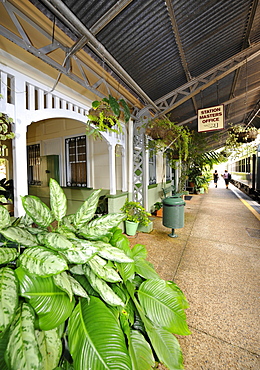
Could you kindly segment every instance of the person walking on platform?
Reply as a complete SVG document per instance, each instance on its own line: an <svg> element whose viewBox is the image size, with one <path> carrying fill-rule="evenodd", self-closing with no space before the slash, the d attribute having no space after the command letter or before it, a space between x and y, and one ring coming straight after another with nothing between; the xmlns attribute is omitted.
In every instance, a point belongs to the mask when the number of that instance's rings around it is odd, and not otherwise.
<svg viewBox="0 0 260 370"><path fill-rule="evenodd" d="M227 190L228 188L228 187L231 177L231 175L226 169L223 175L222 175L224 179L226 187Z"/></svg>
<svg viewBox="0 0 260 370"><path fill-rule="evenodd" d="M215 170L214 174L213 172L213 176L215 187L216 188L217 188L217 184L219 176L217 170Z"/></svg>

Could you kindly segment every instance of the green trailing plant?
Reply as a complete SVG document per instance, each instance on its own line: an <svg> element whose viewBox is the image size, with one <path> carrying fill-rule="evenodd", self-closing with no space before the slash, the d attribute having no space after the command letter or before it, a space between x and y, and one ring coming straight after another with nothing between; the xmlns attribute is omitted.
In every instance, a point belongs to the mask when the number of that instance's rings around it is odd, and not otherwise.
<svg viewBox="0 0 260 370"><path fill-rule="evenodd" d="M130 201L126 201L124 205L121 209L121 210L126 216L126 220L134 222L139 223L144 226L148 225L150 221L149 217L151 216L151 213L147 212L143 206L138 202Z"/></svg>
<svg viewBox="0 0 260 370"><path fill-rule="evenodd" d="M172 122L167 118L157 118L151 120L145 125L146 133L149 137L148 144L148 148L153 152L162 151L166 153L167 151L167 156L172 162L177 160L177 159L186 161L189 151L189 140L190 134L188 129L182 126L175 125L177 123Z"/></svg>
<svg viewBox="0 0 260 370"><path fill-rule="evenodd" d="M87 125L87 135L91 135L95 138L102 138L100 132L109 131L109 132L122 133L122 126L119 119L121 115L125 123L129 122L130 116L130 111L128 105L124 99L117 99L110 95L107 99L106 97L99 101L93 101L92 106L87 117L88 118Z"/></svg>
<svg viewBox="0 0 260 370"><path fill-rule="evenodd" d="M181 350L176 335L186 335L190 334L186 321L185 309L189 306L182 292L174 282L162 280L147 259L147 251L143 245L137 244L131 249L127 238L117 226L126 217L122 212L94 218L99 197L100 190L94 191L81 206L75 214L66 215L67 201L63 191L55 179L50 179L50 208L37 197L28 195L21 198L26 215L20 218L11 219L6 209L0 205L0 366L1 370L40 369L66 369L83 370L87 369L134 370L148 370L154 368L156 359L166 365L170 370L183 369Z"/></svg>
<svg viewBox="0 0 260 370"><path fill-rule="evenodd" d="M7 150L7 145L1 142L4 141L5 141L9 139L13 139L15 137L15 133L11 131L11 124L13 123L13 119L8 116L7 114L0 112L0 156L5 156L6 148ZM0 93L0 99L4 97L1 94Z"/></svg>
<svg viewBox="0 0 260 370"><path fill-rule="evenodd" d="M232 125L230 122L230 126L227 131L228 133L224 149L228 157L229 156L233 156L233 157L241 155L245 150L245 146L247 151L247 152L254 151L255 144L254 143L260 131L256 128L251 126L247 127L242 125Z"/></svg>

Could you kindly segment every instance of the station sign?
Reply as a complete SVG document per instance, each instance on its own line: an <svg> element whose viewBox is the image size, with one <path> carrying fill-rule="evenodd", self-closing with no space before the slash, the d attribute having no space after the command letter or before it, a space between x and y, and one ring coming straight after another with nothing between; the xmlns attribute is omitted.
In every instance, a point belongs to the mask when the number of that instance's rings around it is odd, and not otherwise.
<svg viewBox="0 0 260 370"><path fill-rule="evenodd" d="M224 105L217 105L219 106L207 107L209 108L198 109L198 132L203 132L208 131L219 130L224 128Z"/></svg>

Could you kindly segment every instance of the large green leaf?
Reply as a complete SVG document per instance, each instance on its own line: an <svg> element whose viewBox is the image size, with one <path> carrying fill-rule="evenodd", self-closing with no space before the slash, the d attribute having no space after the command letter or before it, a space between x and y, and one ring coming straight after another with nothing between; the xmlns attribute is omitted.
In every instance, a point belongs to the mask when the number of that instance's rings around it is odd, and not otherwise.
<svg viewBox="0 0 260 370"><path fill-rule="evenodd" d="M51 178L49 183L50 189L50 203L51 209L54 215L54 217L57 221L61 221L64 216L66 215L67 207L67 202L66 197L62 189L58 183L55 179Z"/></svg>
<svg viewBox="0 0 260 370"><path fill-rule="evenodd" d="M161 328L150 326L148 330L147 325L146 327L148 335L156 354L161 362L166 365L169 370L179 370L184 369L183 364L183 358L180 346L178 341L176 337L168 331Z"/></svg>
<svg viewBox="0 0 260 370"><path fill-rule="evenodd" d="M27 248L19 258L20 265L30 274L34 274L41 277L45 277L57 274L67 269L68 269L67 263L63 257L56 252L49 249L41 246L36 246L38 247Z"/></svg>
<svg viewBox="0 0 260 370"><path fill-rule="evenodd" d="M125 281L134 277L135 271L135 264L133 263L121 263L115 262L116 266L120 274L123 279L123 281Z"/></svg>
<svg viewBox="0 0 260 370"><path fill-rule="evenodd" d="M144 310L146 315L156 326L161 327L173 333L181 335L186 335L190 334L186 321L186 316L184 311L178 300L176 297L178 293L175 292L168 286L166 281L157 279L155 280L148 280L142 283L138 291L138 297L141 305Z"/></svg>
<svg viewBox="0 0 260 370"><path fill-rule="evenodd" d="M43 239L40 241L44 241L44 242L47 247L52 249L58 251L66 250L73 247L73 245L65 236L55 233L47 233Z"/></svg>
<svg viewBox="0 0 260 370"><path fill-rule="evenodd" d="M94 289L94 290L98 292L104 301L108 304L112 306L124 306L124 303L117 294L114 293L114 292L105 281L97 277L88 266L84 266L83 268L86 275L91 285Z"/></svg>
<svg viewBox="0 0 260 370"><path fill-rule="evenodd" d="M57 330L58 329L52 329L54 330L44 331L40 331L36 330L35 334L39 349L42 356L42 365L41 370L49 370L54 369L58 366L62 351L62 343L58 335Z"/></svg>
<svg viewBox="0 0 260 370"><path fill-rule="evenodd" d="M16 274L20 282L21 296L28 298L31 305L34 309L38 316L39 323L39 328L42 330L50 330L56 328L66 320L70 315L74 307L74 298L71 303L66 292L63 291L55 285L52 277L43 278L27 274L21 267L16 269Z"/></svg>
<svg viewBox="0 0 260 370"><path fill-rule="evenodd" d="M53 216L50 210L47 205L42 202L38 197L29 195L28 195L21 197L23 206L25 210L28 214L33 220L35 224L39 225L41 227L45 228L49 226L53 220Z"/></svg>
<svg viewBox="0 0 260 370"><path fill-rule="evenodd" d="M167 285L173 290L175 295L176 295L176 298L182 307L184 309L185 309L189 308L189 304L184 294L180 288L172 281L167 281Z"/></svg>
<svg viewBox="0 0 260 370"><path fill-rule="evenodd" d="M96 275L101 278L108 282L118 282L122 281L121 277L119 275L115 270L115 269L107 264L106 263L102 258L98 256L94 256L93 258L88 261L88 264Z"/></svg>
<svg viewBox="0 0 260 370"><path fill-rule="evenodd" d="M11 225L11 219L9 213L7 209L1 205L0 206L0 229L6 228L7 227Z"/></svg>
<svg viewBox="0 0 260 370"><path fill-rule="evenodd" d="M159 275L158 275L153 266L150 262L144 259L138 258L139 259L135 259L135 270L137 274L145 278L146 279L160 279Z"/></svg>
<svg viewBox="0 0 260 370"><path fill-rule="evenodd" d="M4 358L4 354L5 354L8 343L9 337L9 330L6 330L6 331L0 334L0 369L3 370L8 370L8 368Z"/></svg>
<svg viewBox="0 0 260 370"><path fill-rule="evenodd" d="M14 260L18 257L19 254L15 248L0 248L0 264L4 264L10 262Z"/></svg>
<svg viewBox="0 0 260 370"><path fill-rule="evenodd" d="M0 269L0 333L6 329L12 321L15 314L15 311L18 305L18 283L17 279L13 270L8 267L4 267Z"/></svg>
<svg viewBox="0 0 260 370"><path fill-rule="evenodd" d="M23 369L28 370L40 370L41 366L41 355L38 348L35 336L34 325L34 313L32 308L28 303L23 303L22 307L17 315L15 320L15 324L11 328L9 341L6 352L6 357L10 366L11 370L19 370Z"/></svg>
<svg viewBox="0 0 260 370"><path fill-rule="evenodd" d="M25 229L17 227L10 227L8 228L0 231L1 234L7 239L17 243L24 246L30 247L38 245L37 244L37 238Z"/></svg>
<svg viewBox="0 0 260 370"><path fill-rule="evenodd" d="M78 229L79 229L86 225L86 223L90 221L93 217L95 213L98 203L99 199L99 195L102 189L98 189L91 193L91 194L87 199L81 206L75 214L74 217L74 226Z"/></svg>
<svg viewBox="0 0 260 370"><path fill-rule="evenodd" d="M129 338L129 351L132 363L132 369L135 370L150 370L154 369L155 363L151 348L149 344L140 332L136 330L131 330Z"/></svg>
<svg viewBox="0 0 260 370"><path fill-rule="evenodd" d="M126 347L124 336L114 315L101 300L95 297L91 297L90 304L87 300L81 299L69 320L68 334L69 338L69 345L74 362L74 370L90 369L97 370L132 370L130 359Z"/></svg>
<svg viewBox="0 0 260 370"><path fill-rule="evenodd" d="M111 95L109 95L109 103L112 109L112 110L116 117L119 117L120 113L120 107L118 102L116 98L115 98Z"/></svg>

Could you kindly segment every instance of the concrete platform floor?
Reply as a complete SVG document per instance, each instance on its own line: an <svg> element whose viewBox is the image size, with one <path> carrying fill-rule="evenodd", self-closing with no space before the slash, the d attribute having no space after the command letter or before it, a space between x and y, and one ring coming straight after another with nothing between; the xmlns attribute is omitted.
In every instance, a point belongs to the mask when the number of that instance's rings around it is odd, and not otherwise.
<svg viewBox="0 0 260 370"><path fill-rule="evenodd" d="M167 235L172 231L163 226L161 218L154 217L154 229L150 234L140 233L133 237L129 237L131 245L138 243L144 244L148 251L148 258L163 279L172 280L181 288L189 301L190 307L186 312L189 326L192 334L186 337L178 337L183 353L185 370L260 370L260 284L259 280L260 272L260 221L234 192L241 193L231 185L229 190L225 189L224 183L221 178L217 188L211 185L207 194L193 195L192 200L186 201L185 210L185 224L183 228L175 230L178 238L171 238Z"/></svg>

